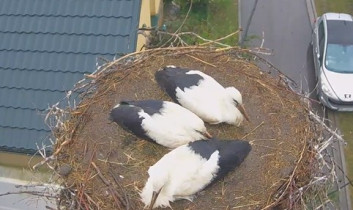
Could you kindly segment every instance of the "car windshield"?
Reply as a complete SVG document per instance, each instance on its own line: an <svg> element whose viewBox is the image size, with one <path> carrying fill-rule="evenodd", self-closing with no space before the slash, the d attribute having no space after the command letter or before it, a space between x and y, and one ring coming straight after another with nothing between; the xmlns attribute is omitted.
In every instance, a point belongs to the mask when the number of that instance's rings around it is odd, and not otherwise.
<svg viewBox="0 0 353 210"><path fill-rule="evenodd" d="M329 70L342 73L353 73L353 21L331 20L327 20L327 43L325 63L326 68Z"/></svg>
<svg viewBox="0 0 353 210"><path fill-rule="evenodd" d="M344 73L353 73L353 45L346 45L332 44L328 44L327 46L325 64L327 69L335 72Z"/></svg>

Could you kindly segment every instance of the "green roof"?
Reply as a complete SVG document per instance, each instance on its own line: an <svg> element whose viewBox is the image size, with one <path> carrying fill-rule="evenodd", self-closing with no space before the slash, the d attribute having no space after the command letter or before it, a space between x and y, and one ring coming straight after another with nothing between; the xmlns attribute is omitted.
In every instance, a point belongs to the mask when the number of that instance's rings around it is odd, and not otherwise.
<svg viewBox="0 0 353 210"><path fill-rule="evenodd" d="M51 133L49 128L44 122L46 109L50 106L65 98L67 92L72 89L75 83L82 79L84 73L90 73L96 70L99 57L112 60L122 54L134 52L136 47L138 22L141 4L139 0L1 0L0 15L0 129L0 150L30 153L36 152L36 144L47 143Z"/></svg>

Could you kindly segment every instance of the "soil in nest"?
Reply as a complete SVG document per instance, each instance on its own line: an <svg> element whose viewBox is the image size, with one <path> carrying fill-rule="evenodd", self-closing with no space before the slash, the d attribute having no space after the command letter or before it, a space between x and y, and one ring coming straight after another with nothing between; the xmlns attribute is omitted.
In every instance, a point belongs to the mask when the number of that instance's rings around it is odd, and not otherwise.
<svg viewBox="0 0 353 210"><path fill-rule="evenodd" d="M252 122L246 122L240 127L223 124L215 125L205 124L212 135L220 139L243 139L252 143L252 150L241 166L234 170L221 180L197 194L193 202L185 200L176 201L171 204L173 209L259 209L271 204L279 193L279 189L292 173L303 150L310 125L306 111L298 96L279 83L277 78L262 72L255 66L243 60L233 58L227 54L209 50L197 52L187 51L180 53L167 51L160 53L150 54L142 60L137 60L124 64L111 65L110 71L100 73L94 83L95 88L93 94L84 98L79 107L71 112L71 124L77 125L72 143L61 150L67 157L58 163L70 164L73 169L65 180L66 185L76 189L77 194L76 198L81 208L119 209L124 207L118 205L117 198L121 197L130 209L143 209L144 205L140 202L139 192L143 187L148 177L148 168L159 160L169 150L161 146L142 140L127 132L109 120L109 114L112 108L122 100L160 99L172 101L158 86L154 78L154 73L159 69L167 65L172 65L200 70L212 76L224 86L234 86L243 94L243 101Z"/></svg>

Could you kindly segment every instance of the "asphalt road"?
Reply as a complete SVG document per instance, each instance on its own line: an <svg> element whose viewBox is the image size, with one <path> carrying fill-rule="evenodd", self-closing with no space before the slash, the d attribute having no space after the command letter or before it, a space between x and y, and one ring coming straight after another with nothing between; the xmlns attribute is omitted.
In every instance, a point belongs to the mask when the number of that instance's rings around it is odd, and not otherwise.
<svg viewBox="0 0 353 210"><path fill-rule="evenodd" d="M239 25L242 29L240 36L240 44L246 46L267 48L273 50L272 55L260 55L272 64L297 84L296 91L309 94L310 98L317 100L315 91L316 81L314 73L314 69L313 56L311 44L312 26L316 16L315 8L313 8L313 0L308 0L238 0L239 4ZM344 186L347 181L341 170L345 168L344 152L341 143L337 141L332 148L334 155L336 164L338 165L337 173L338 177L338 187ZM350 209L349 193L347 187L343 187L339 192L339 205L340 209ZM318 113L327 117L327 113L319 104L314 102L313 104L315 109ZM328 112L328 117L335 127L336 116L334 112ZM269 67L259 64L263 70Z"/></svg>
<svg viewBox="0 0 353 210"><path fill-rule="evenodd" d="M260 47L263 39L263 48L273 49L273 54L262 56L266 59L297 83L298 89L306 92L310 92L315 88L315 83L313 59L311 46L310 46L312 30L311 26L312 20L309 20L309 16L305 0L253 0L240 0L241 22L241 26L243 30L241 42L246 45Z"/></svg>

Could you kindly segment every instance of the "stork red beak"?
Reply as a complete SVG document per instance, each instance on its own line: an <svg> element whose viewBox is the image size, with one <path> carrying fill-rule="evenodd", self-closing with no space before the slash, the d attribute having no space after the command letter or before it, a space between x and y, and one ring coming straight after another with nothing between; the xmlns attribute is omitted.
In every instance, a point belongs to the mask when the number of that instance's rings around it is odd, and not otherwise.
<svg viewBox="0 0 353 210"><path fill-rule="evenodd" d="M248 115L243 105L241 104L240 103L237 107L238 109L242 114L245 118L246 120L250 122L249 116Z"/></svg>
<svg viewBox="0 0 353 210"><path fill-rule="evenodd" d="M154 191L152 197L149 207L149 210L152 210L155 203L158 197L158 196L160 193L162 189L162 188L157 192Z"/></svg>

